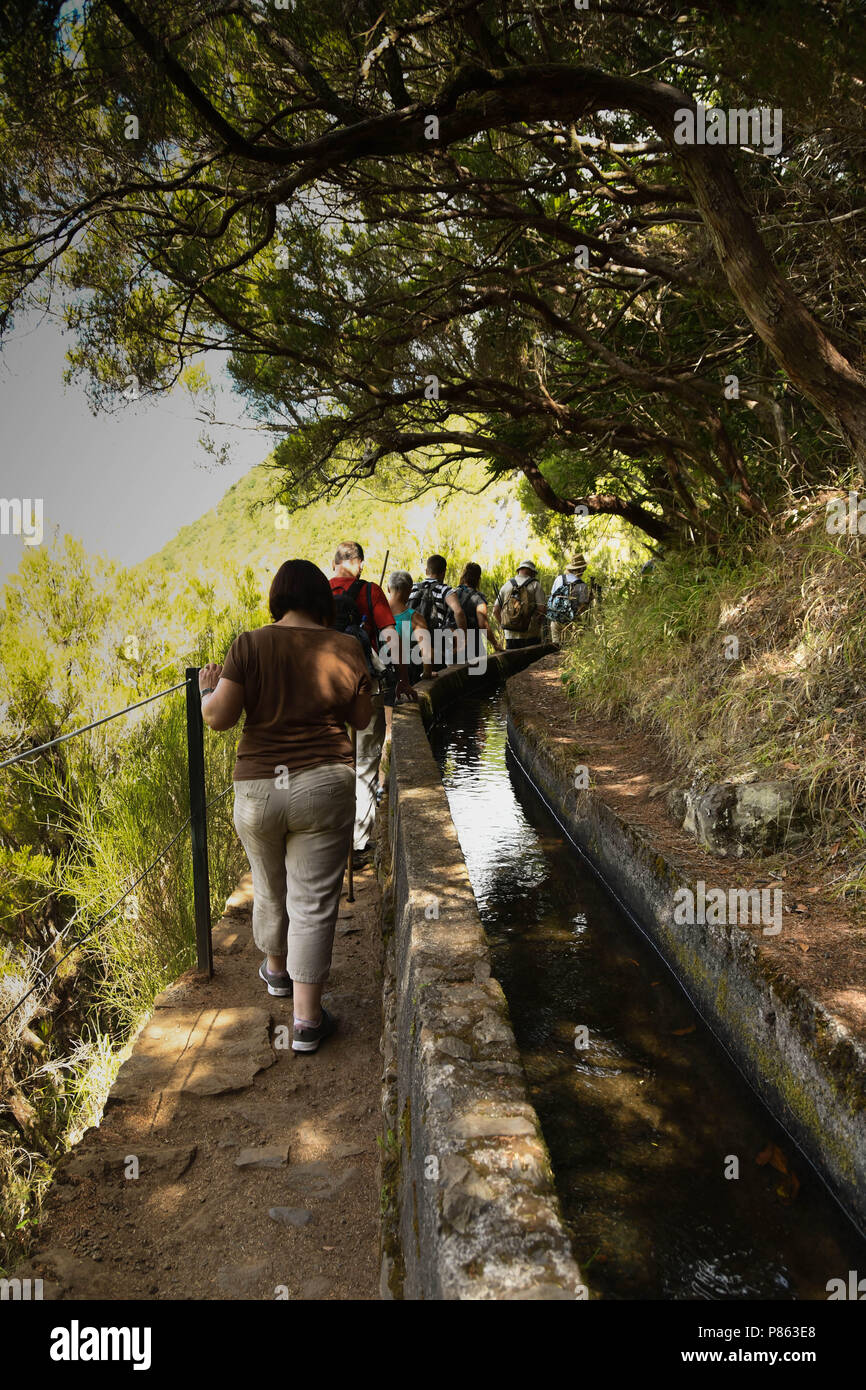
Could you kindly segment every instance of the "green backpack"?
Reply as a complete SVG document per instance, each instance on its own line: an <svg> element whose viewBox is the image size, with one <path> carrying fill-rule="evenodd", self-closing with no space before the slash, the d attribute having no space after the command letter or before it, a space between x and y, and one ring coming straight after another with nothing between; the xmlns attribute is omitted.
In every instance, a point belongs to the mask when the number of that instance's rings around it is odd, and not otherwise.
<svg viewBox="0 0 866 1390"><path fill-rule="evenodd" d="M537 609L537 603L534 593L534 583L531 579L519 586L515 578L511 580L512 588L502 607L502 626L510 631L519 632L527 632Z"/></svg>

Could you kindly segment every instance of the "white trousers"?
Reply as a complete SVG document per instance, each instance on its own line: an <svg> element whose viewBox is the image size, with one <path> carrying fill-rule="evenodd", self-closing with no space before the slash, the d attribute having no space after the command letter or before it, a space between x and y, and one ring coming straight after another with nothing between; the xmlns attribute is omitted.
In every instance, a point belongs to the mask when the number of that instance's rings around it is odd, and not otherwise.
<svg viewBox="0 0 866 1390"><path fill-rule="evenodd" d="M373 697L373 714L368 726L357 731L356 742L356 803L353 848L360 851L367 848L372 835L376 812L376 796L378 785L378 773L385 735L385 716L383 698L379 695Z"/></svg>

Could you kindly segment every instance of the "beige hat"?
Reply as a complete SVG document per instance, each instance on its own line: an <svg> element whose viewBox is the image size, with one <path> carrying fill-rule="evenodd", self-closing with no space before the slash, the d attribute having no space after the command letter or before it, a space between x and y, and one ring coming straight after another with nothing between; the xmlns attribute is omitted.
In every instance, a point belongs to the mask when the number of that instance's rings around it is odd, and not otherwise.
<svg viewBox="0 0 866 1390"><path fill-rule="evenodd" d="M529 559L525 559L517 566L518 570L523 569L529 569L533 575L537 575L537 570L533 561Z"/></svg>
<svg viewBox="0 0 866 1390"><path fill-rule="evenodd" d="M585 557L582 553L576 552L570 557L567 567L572 570L583 570L587 568L587 562Z"/></svg>

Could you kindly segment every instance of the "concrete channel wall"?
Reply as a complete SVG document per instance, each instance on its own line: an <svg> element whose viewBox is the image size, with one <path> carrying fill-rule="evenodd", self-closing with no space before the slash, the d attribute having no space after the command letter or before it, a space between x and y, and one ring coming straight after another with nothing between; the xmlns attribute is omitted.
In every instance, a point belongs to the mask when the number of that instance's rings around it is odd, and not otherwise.
<svg viewBox="0 0 866 1390"><path fill-rule="evenodd" d="M660 952L704 1018L762 1099L813 1163L856 1224L866 1233L866 1051L844 1026L773 963L754 937L736 925L676 925L672 919L676 889L694 886L652 846L643 833L623 820L590 789L574 790L574 766L547 738L542 722L509 709L508 737L514 754L564 828Z"/></svg>
<svg viewBox="0 0 866 1390"><path fill-rule="evenodd" d="M395 708L387 816L380 817L379 863L384 882L385 1023L382 1295L412 1299L580 1299L588 1296L562 1223L547 1150L529 1096L502 989L492 976L489 951L445 792L424 728L446 704L518 670L550 649L538 647L492 657L484 678L459 667L420 687L420 704Z"/></svg>

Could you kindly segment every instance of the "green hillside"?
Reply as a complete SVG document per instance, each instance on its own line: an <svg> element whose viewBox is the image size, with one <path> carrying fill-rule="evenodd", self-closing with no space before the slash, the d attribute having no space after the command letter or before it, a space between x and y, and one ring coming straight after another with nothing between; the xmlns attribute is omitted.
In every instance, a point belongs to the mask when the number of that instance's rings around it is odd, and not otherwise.
<svg viewBox="0 0 866 1390"><path fill-rule="evenodd" d="M532 531L529 516L522 508L509 481L503 479L479 493L451 493L445 488L431 490L417 502L385 501L359 488L341 499L322 502L294 512L272 501L278 477L268 465L262 463L229 489L219 504L195 522L180 529L175 538L146 563L167 572L196 577L214 584L217 590L232 587L234 574L250 566L263 588L282 560L299 556L312 560L329 574L336 545L344 539L357 539L365 547L368 577L379 577L388 552L388 572L401 567L420 574L426 554L438 549L449 558L449 577L455 578L464 563L472 558L482 564L488 587L512 570L524 553L530 553L542 569L554 569L556 562ZM485 480L479 469L478 488Z"/></svg>

